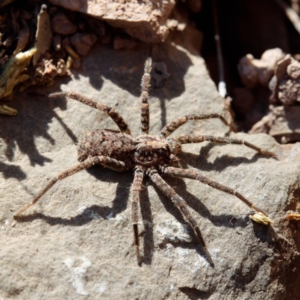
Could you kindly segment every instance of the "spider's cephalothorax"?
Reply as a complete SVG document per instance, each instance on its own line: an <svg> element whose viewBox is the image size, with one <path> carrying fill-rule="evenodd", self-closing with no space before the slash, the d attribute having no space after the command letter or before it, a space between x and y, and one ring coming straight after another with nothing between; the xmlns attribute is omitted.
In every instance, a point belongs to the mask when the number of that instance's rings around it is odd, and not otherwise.
<svg viewBox="0 0 300 300"><path fill-rule="evenodd" d="M169 163L171 159L171 148L168 142L156 136L150 135L140 135L134 140L136 144L134 155L134 160L136 164L146 167L164 165Z"/></svg>
<svg viewBox="0 0 300 300"><path fill-rule="evenodd" d="M196 180L237 197L247 205L258 212L265 213L254 205L237 191L211 180L195 171L178 167L176 155L181 148L181 144L198 143L205 141L244 145L262 154L271 156L275 155L243 140L205 135L182 135L175 137L169 137L176 129L190 120L200 120L214 118L218 118L226 125L231 126L222 115L216 113L212 114L189 114L178 118L167 125L156 135L148 135L149 117L148 91L150 84L150 75L152 60L147 58L141 85L142 89L141 98L141 134L137 137L132 136L127 124L119 113L113 108L102 103L96 102L75 93L56 93L49 95L50 98L61 97L68 97L107 113L117 125L121 131L103 129L90 132L79 142L78 153L78 159L80 163L62 172L55 177L37 194L33 200L18 211L14 216L18 217L25 210L39 200L57 181L96 164L118 171L132 170L134 174L132 189L132 220L138 264L142 261L140 255L138 225L138 210L143 180L146 175L161 192L172 201L194 230L206 254L208 261L213 265L212 260L207 250L196 221L191 214L184 199L178 195L172 187L165 182L161 175L166 174L176 177L188 178Z"/></svg>

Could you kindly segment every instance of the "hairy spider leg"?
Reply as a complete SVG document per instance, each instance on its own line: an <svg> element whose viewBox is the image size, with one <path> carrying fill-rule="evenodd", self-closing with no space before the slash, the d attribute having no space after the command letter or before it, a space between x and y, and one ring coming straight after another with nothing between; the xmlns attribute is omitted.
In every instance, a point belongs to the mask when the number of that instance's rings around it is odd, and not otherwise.
<svg viewBox="0 0 300 300"><path fill-rule="evenodd" d="M199 173L189 169L184 169L172 167L162 167L161 169L162 173L170 175L174 177L190 178L191 179L197 180L214 188L235 196L245 203L250 208L256 210L254 211L260 212L267 216L266 212L265 212L257 207L251 202L238 192L230 188L211 180L208 178L204 176Z"/></svg>
<svg viewBox="0 0 300 300"><path fill-rule="evenodd" d="M149 128L149 106L148 102L149 96L149 90L151 78L151 74L150 76L152 65L152 58L148 57L145 63L144 72L143 77L142 75L141 88L142 89L141 96L141 132L145 134L148 134Z"/></svg>
<svg viewBox="0 0 300 300"><path fill-rule="evenodd" d="M172 200L172 201L186 219L196 233L197 236L200 243L211 266L215 266L205 244L204 240L202 236L198 225L195 220L192 216L187 206L187 204L184 200L184 199L179 196L172 187L167 184L158 173L158 171L154 169L150 169L147 173L157 188L167 197Z"/></svg>
<svg viewBox="0 0 300 300"><path fill-rule="evenodd" d="M210 114L190 114L182 116L174 120L162 128L160 132L159 133L160 138L165 138L169 136L170 134L183 125L190 120L202 120L216 118L220 119L221 121L233 131L235 131L234 127L230 125L222 115L218 113L212 113Z"/></svg>
<svg viewBox="0 0 300 300"><path fill-rule="evenodd" d="M138 211L140 200L140 193L142 189L142 184L144 177L144 172L140 169L136 169L134 173L134 180L132 186L132 222L134 235L134 239L136 250L137 259L139 266L141 263L141 259L140 255L139 242L138 221Z"/></svg>
<svg viewBox="0 0 300 300"><path fill-rule="evenodd" d="M131 134L130 130L127 123L126 122L120 114L120 113L113 108L102 103L93 101L90 99L78 94L74 92L55 92L57 93L52 93L47 96L51 99L56 98L70 98L78 101L91 107L95 108L108 114L111 118L116 124L119 127L120 131L129 134Z"/></svg>
<svg viewBox="0 0 300 300"><path fill-rule="evenodd" d="M34 199L19 210L15 213L14 217L18 217L27 209L38 201L56 182L74 174L82 170L90 167L96 164L99 164L105 167L121 172L126 170L126 166L124 162L104 156L97 156L86 159L85 161L78 164L63 171L50 180L48 184L36 195Z"/></svg>
<svg viewBox="0 0 300 300"><path fill-rule="evenodd" d="M206 135L179 135L181 136L176 136L171 138L172 141L182 144L195 143L200 143L206 141L214 142L215 143L228 144L232 144L245 145L245 146L254 150L263 155L270 156L276 158L276 154L272 152L263 150L259 147L241 139L237 139L226 137L218 137Z"/></svg>

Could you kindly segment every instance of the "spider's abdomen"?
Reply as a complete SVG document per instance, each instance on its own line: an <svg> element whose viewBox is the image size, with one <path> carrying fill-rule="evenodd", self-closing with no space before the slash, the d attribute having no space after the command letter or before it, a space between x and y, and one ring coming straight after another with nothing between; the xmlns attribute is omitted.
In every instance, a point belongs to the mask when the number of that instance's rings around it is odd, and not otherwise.
<svg viewBox="0 0 300 300"><path fill-rule="evenodd" d="M105 156L119 160L123 161L130 169L133 165L133 161L132 157L134 148L134 144L131 135L117 131L110 130L104 129L106 130L97 130L87 133L80 142L78 146L78 160L83 161L89 157L101 156Z"/></svg>

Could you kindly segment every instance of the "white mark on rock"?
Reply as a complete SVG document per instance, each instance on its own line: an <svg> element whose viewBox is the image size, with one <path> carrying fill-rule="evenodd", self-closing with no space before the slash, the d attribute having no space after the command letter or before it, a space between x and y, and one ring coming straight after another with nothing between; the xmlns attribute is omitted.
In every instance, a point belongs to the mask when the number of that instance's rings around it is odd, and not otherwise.
<svg viewBox="0 0 300 300"><path fill-rule="evenodd" d="M73 286L78 294L82 295L86 295L90 294L84 289L84 276L87 270L91 265L91 262L85 257L79 257L78 260L82 261L81 265L78 266L78 262L77 261L75 265L75 259L71 258L68 258L63 261L64 263L69 269L71 273L71 281Z"/></svg>
<svg viewBox="0 0 300 300"><path fill-rule="evenodd" d="M198 255L199 260L194 263L194 266L198 268L200 267L200 268L204 266L209 267L210 267L210 265L206 258L200 255ZM216 249L211 249L209 252L214 263L216 263L216 261L222 262L223 260L219 258L220 249L214 248Z"/></svg>
<svg viewBox="0 0 300 300"><path fill-rule="evenodd" d="M168 220L161 222L160 225L156 226L156 231L161 239L163 240L167 240L173 242L183 241L184 242L191 242L191 237L188 233L188 225L184 224L182 224L174 220Z"/></svg>
<svg viewBox="0 0 300 300"><path fill-rule="evenodd" d="M110 213L106 216L107 221L108 220L113 221L117 221L121 222L119 221L124 221L124 218L119 214L114 217L114 213L112 212Z"/></svg>
<svg viewBox="0 0 300 300"><path fill-rule="evenodd" d="M91 209L86 206L83 206L81 207L77 210L78 215L79 214L84 214L90 219L101 219L99 220L103 219L99 214L95 212Z"/></svg>
<svg viewBox="0 0 300 300"><path fill-rule="evenodd" d="M97 291L96 289L97 293L101 294L105 292L107 288L107 283L105 282L100 283L97 287Z"/></svg>
<svg viewBox="0 0 300 300"><path fill-rule="evenodd" d="M153 223L151 221L144 219L146 220L144 220L138 223L142 225L143 223L144 227L152 228L153 227Z"/></svg>
<svg viewBox="0 0 300 300"><path fill-rule="evenodd" d="M83 214L84 212L87 208L87 206L83 206L79 208L78 208L76 212L79 214Z"/></svg>
<svg viewBox="0 0 300 300"><path fill-rule="evenodd" d="M2 224L1 229L3 229L9 225L9 221L7 219L3 222L3 226Z"/></svg>
<svg viewBox="0 0 300 300"><path fill-rule="evenodd" d="M111 213L109 213L106 217L107 220L114 220L113 213L112 211Z"/></svg>
<svg viewBox="0 0 300 300"><path fill-rule="evenodd" d="M204 268L210 268L210 265L206 258L198 253L195 249L184 249L179 247L175 247L171 244L167 244L166 247L164 254L171 259L178 269L182 268L194 273ZM212 259L214 262L218 261L222 261L219 256L220 250L221 249L212 249L208 252L210 252Z"/></svg>

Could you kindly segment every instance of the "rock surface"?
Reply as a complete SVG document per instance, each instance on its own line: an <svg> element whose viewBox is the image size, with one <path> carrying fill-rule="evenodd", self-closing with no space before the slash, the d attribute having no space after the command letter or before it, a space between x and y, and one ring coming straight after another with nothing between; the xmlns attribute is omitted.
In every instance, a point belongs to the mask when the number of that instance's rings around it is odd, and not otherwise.
<svg viewBox="0 0 300 300"><path fill-rule="evenodd" d="M148 43L164 41L168 34L167 20L175 4L175 0L165 0L143 1L132 0L128 1L97 1L75 0L71 1L61 0L49 0L53 4L58 5L70 10L86 13L96 18L99 18L106 21L113 27L121 28L130 35L143 41Z"/></svg>
<svg viewBox="0 0 300 300"><path fill-rule="evenodd" d="M260 59L255 59L252 54L248 54L240 59L238 66L238 70L242 81L244 85L248 88L253 88L259 84L264 85L262 86L267 86L271 78L274 74L274 71L276 67L278 62L283 59L284 55L283 51L279 48L275 48L273 49L269 49L265 51L262 55Z"/></svg>
<svg viewBox="0 0 300 300"><path fill-rule="evenodd" d="M272 92L270 99L272 103L287 105L294 105L300 102L300 91L299 93L300 85L300 63L294 59L288 54L280 61L279 61L275 70L275 73L269 85Z"/></svg>
<svg viewBox="0 0 300 300"><path fill-rule="evenodd" d="M70 39L71 44L74 46L77 53L83 56L87 55L91 48L96 42L97 40L97 36L93 34L75 33Z"/></svg>
<svg viewBox="0 0 300 300"><path fill-rule="evenodd" d="M300 121L299 117L300 113L300 106L276 106L270 105L268 114L253 126L249 132L251 134L262 133L266 133L272 136L279 142L284 144L289 143L294 143L300 140Z"/></svg>
<svg viewBox="0 0 300 300"><path fill-rule="evenodd" d="M112 121L103 113L72 100L51 100L35 94L20 94L13 103L19 112L17 118L1 117L0 159L1 173L0 195L1 201L0 226L0 299L75 299L81 296L85 299L255 299L296 299L299 294L299 274L300 260L295 251L299 250L300 243L297 224L290 224L282 220L288 210L297 211L300 193L300 144L283 149L268 135L230 134L278 153L280 160L268 159L243 146L202 144L186 145L180 158L183 166L195 169L212 179L239 191L273 218L275 230L289 240L291 245L281 239L275 241L270 228L252 223L248 216L250 209L236 198L192 180L166 179L187 202L200 228L216 267L210 266L185 221L170 201L159 193L147 179L142 193L140 227L144 263L140 268L136 261L131 221L130 188L133 179L132 172L120 173L97 167L76 174L58 183L18 222L13 221L13 214L34 196L48 180L63 170L77 163L76 146L79 137L86 131L97 128L116 128ZM83 69L69 80L41 92L74 91L117 108L127 121L134 135L139 134L140 110L140 83L148 47L139 45L134 51L114 51L104 45L93 48L83 63ZM151 133L157 133L166 123L183 114L199 112L224 112L224 103L208 75L202 58L191 55L182 48L164 44L153 48L153 60L165 63L169 76L158 89L152 84L150 104ZM205 122L189 122L177 132L225 136L229 130L218 119Z"/></svg>
<svg viewBox="0 0 300 300"><path fill-rule="evenodd" d="M53 32L57 34L66 35L72 34L76 32L77 30L77 26L70 21L65 14L61 13L55 14L51 21L52 27Z"/></svg>

